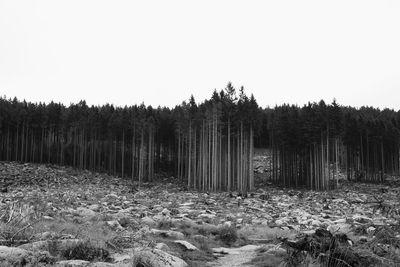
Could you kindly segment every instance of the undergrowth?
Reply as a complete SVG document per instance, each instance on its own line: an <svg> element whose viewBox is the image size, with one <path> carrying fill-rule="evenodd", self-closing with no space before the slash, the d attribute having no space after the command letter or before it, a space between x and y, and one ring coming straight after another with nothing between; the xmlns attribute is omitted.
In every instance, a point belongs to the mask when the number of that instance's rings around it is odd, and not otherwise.
<svg viewBox="0 0 400 267"><path fill-rule="evenodd" d="M93 242L92 242L88 240L80 242L70 246L63 251L62 252L62 257L63 257L68 260L78 260L95 261L93 260L103 261L108 262L106 261L111 261L109 251L100 246L99 246Z"/></svg>

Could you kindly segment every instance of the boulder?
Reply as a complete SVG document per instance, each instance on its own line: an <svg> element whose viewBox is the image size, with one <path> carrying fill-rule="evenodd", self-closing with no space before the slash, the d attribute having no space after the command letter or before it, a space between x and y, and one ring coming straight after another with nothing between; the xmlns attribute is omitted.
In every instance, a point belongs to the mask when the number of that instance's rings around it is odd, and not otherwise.
<svg viewBox="0 0 400 267"><path fill-rule="evenodd" d="M86 267L90 266L90 262L89 261L79 260L63 260L65 261L60 261L55 264L55 266L60 267Z"/></svg>
<svg viewBox="0 0 400 267"><path fill-rule="evenodd" d="M165 230L151 229L151 233L154 234L159 235L163 237L167 237L175 239L184 239L184 234L180 232L176 231L169 230Z"/></svg>
<svg viewBox="0 0 400 267"><path fill-rule="evenodd" d="M170 216L171 212L167 209L165 208L161 211L162 215L166 216Z"/></svg>
<svg viewBox="0 0 400 267"><path fill-rule="evenodd" d="M190 243L186 241L182 240L178 240L174 241L174 242L180 245L186 249L186 250L195 251L193 250L198 250L197 247L196 247Z"/></svg>
<svg viewBox="0 0 400 267"><path fill-rule="evenodd" d="M146 216L141 219L142 223L148 226L153 227L157 225L157 223L151 218L147 216Z"/></svg>
<svg viewBox="0 0 400 267"><path fill-rule="evenodd" d="M89 209L93 211L98 212L100 211L101 207L99 204L93 204L89 206L88 205L88 209Z"/></svg>
<svg viewBox="0 0 400 267"><path fill-rule="evenodd" d="M117 220L110 220L112 221L107 221L106 223L111 229L116 230L120 230L118 231L124 230L124 229Z"/></svg>
<svg viewBox="0 0 400 267"><path fill-rule="evenodd" d="M132 258L132 253L130 252L125 252L120 253L115 253L110 256L113 262L116 263L121 264L131 262Z"/></svg>
<svg viewBox="0 0 400 267"><path fill-rule="evenodd" d="M77 214L82 217L92 217L96 215L96 212L90 209L82 207L78 207L75 212Z"/></svg>
<svg viewBox="0 0 400 267"><path fill-rule="evenodd" d="M331 232L333 234L341 233L348 234L350 231L351 233L351 225L346 223L338 223L340 224L336 224L328 226L327 230Z"/></svg>
<svg viewBox="0 0 400 267"><path fill-rule="evenodd" d="M67 248L77 244L78 243L83 241L79 239L66 239L64 240L51 240L39 241L31 243L20 245L18 248L31 251L50 251L48 252L55 251L63 251L67 249Z"/></svg>
<svg viewBox="0 0 400 267"><path fill-rule="evenodd" d="M375 227L371 226L366 229L366 230L369 236L370 235L371 236L375 233L376 229Z"/></svg>
<svg viewBox="0 0 400 267"><path fill-rule="evenodd" d="M25 264L28 260L27 259L31 254L30 252L24 249L20 248L3 246L0 246L0 265L3 266L7 266L8 263L11 266L21 266Z"/></svg>
<svg viewBox="0 0 400 267"><path fill-rule="evenodd" d="M179 258L161 250L157 249L153 249L151 250L138 250L134 252L133 261L133 265L131 266L136 266L141 263L141 266L164 267L185 267L189 265L183 260Z"/></svg>
<svg viewBox="0 0 400 267"><path fill-rule="evenodd" d="M157 243L155 246L155 248L166 252L170 251L170 248L165 243L159 242L161 243Z"/></svg>
<svg viewBox="0 0 400 267"><path fill-rule="evenodd" d="M372 223L372 219L368 217L360 215L354 215L353 218L354 221L358 223L363 224Z"/></svg>

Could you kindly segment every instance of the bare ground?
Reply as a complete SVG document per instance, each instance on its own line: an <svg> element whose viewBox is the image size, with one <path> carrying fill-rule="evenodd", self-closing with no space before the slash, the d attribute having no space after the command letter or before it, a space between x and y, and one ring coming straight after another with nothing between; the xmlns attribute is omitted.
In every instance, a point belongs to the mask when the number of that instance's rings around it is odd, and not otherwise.
<svg viewBox="0 0 400 267"><path fill-rule="evenodd" d="M339 189L328 192L283 189L269 185L264 186L244 199L238 198L236 194L188 191L183 186L177 185L175 179L158 177L158 182L145 184L141 186L126 179L64 167L0 162L0 246L23 248L30 253L23 261L35 265L47 266L81 257L88 264L95 262L108 262L109 266L133 266L136 251L146 249L150 250L159 249L183 260L191 266L268 266L267 262L273 266L293 256L293 249L286 246L285 240L298 240L301 236L314 234L316 229L326 229L334 234L343 233L351 240L353 248L365 251L389 266L396 266L400 240L399 214L400 200L400 186L396 178L389 179L385 185L342 183ZM93 247L93 257L80 256L79 251L70 246L65 248L60 244L55 252L45 246L33 248L32 244L39 241L65 243L61 240L79 240ZM378 238L381 229L389 229L392 238L388 244ZM195 246L195 250L188 249L175 241L186 241ZM47 252L48 260L38 261L38 251ZM99 249L107 251L107 258L103 255ZM217 249L225 247L225 254Z"/></svg>

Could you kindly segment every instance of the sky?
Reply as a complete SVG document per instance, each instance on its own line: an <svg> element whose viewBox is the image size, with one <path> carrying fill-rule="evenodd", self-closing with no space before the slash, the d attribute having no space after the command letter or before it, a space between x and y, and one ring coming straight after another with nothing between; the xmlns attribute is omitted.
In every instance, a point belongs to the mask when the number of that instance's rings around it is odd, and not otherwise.
<svg viewBox="0 0 400 267"><path fill-rule="evenodd" d="M89 105L114 104L119 106L141 104L173 107L193 95L198 102L210 97L214 89L222 90L230 80L237 89L243 85L247 94L254 94L260 107L273 106L285 103L301 105L323 99L329 103L335 98L339 104L345 105L400 109L400 1L370 0L353 1L349 0L322 1L212 0L193 1L187 0L106 1L102 0L46 0L41 1L1 0L0 5L0 95L35 102L61 102L67 105L84 99Z"/></svg>

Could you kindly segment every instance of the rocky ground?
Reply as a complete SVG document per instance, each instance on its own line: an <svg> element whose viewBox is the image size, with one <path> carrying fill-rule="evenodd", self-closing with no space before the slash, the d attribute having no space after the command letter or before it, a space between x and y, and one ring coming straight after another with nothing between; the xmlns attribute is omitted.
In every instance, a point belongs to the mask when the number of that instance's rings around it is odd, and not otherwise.
<svg viewBox="0 0 400 267"><path fill-rule="evenodd" d="M241 198L235 193L215 193L187 191L170 177L151 184L143 184L140 188L130 181L108 175L76 170L64 167L0 162L0 266L238 266L400 266L400 183L394 178L381 185L342 183L339 189L329 192L281 189L266 183L247 198Z"/></svg>

